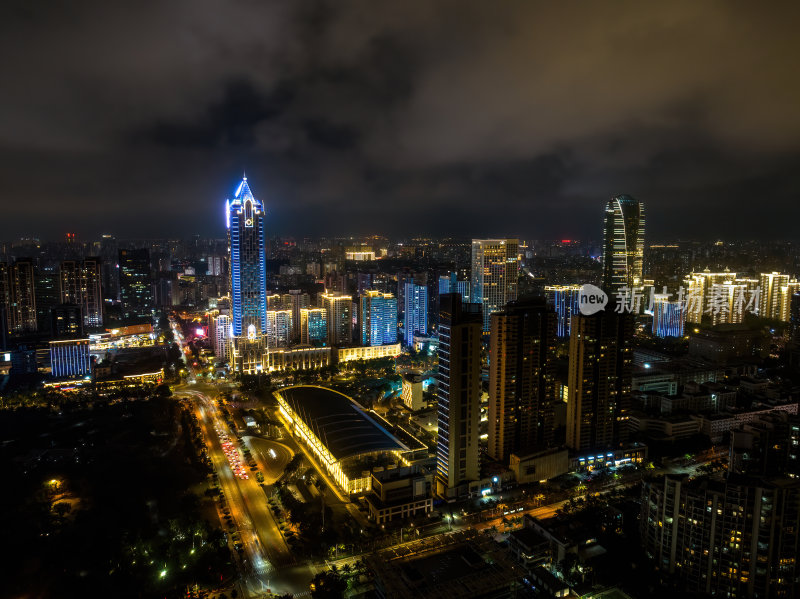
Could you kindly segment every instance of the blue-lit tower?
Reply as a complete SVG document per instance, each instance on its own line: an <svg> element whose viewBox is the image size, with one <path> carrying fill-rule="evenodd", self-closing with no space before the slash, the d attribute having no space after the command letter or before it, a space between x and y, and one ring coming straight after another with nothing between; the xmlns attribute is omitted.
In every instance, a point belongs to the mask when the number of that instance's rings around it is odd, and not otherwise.
<svg viewBox="0 0 800 599"><path fill-rule="evenodd" d="M653 309L653 316L652 333L658 337L679 337L683 336L686 316L686 312L681 302L677 301L670 301L668 294L654 294Z"/></svg>
<svg viewBox="0 0 800 599"><path fill-rule="evenodd" d="M427 335L428 321L428 290L427 285L418 285L413 282L405 282L404 298L405 302L404 311L404 341L407 346L414 346L414 335Z"/></svg>
<svg viewBox="0 0 800 599"><path fill-rule="evenodd" d="M253 196L245 176L239 184L233 198L226 200L226 220L228 235L231 287L231 315L232 343L230 356L233 371L250 375L263 369L267 330L266 253L266 239L265 212L262 202Z"/></svg>
<svg viewBox="0 0 800 599"><path fill-rule="evenodd" d="M555 309L557 316L557 337L570 337L570 327L572 316L579 313L579 294L581 287L580 285L553 285L551 286L545 286L545 293L548 303Z"/></svg>

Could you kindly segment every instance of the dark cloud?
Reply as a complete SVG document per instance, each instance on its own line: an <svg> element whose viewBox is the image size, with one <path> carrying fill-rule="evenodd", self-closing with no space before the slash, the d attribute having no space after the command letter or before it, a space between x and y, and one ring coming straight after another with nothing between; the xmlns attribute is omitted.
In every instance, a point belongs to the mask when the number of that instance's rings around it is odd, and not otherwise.
<svg viewBox="0 0 800 599"><path fill-rule="evenodd" d="M221 204L244 169L270 211L272 229L281 233L516 234L532 237L598 237L603 201L612 194L627 192L647 202L651 238L746 236L795 237L800 210L797 158L800 153L800 81L796 76L800 44L794 30L800 6L774 3L768 11L753 4L715 2L503 3L445 0L377 5L368 1L226 2L207 0L146 1L135 3L82 2L45 5L14 0L0 6L0 78L4 83L0 106L0 238L36 233L59 237L67 228L88 235L108 230L122 236L221 234Z"/></svg>

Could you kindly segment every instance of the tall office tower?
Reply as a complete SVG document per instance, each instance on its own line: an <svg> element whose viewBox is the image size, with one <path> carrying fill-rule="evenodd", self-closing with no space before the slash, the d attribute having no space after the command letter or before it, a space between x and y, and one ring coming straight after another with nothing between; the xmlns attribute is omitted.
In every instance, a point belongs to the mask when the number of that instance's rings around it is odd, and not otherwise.
<svg viewBox="0 0 800 599"><path fill-rule="evenodd" d="M609 311L603 311L589 316L581 314L573 316L569 350L567 417L567 445L577 451L610 449L627 440L627 414L631 394L633 315L629 313L620 314Z"/></svg>
<svg viewBox="0 0 800 599"><path fill-rule="evenodd" d="M482 320L480 304L463 304L459 294L445 294L440 297L439 316L438 381L437 488L437 494L443 497L454 497L468 493L467 483L479 479L480 469L478 453L479 442L481 379L480 381Z"/></svg>
<svg viewBox="0 0 800 599"><path fill-rule="evenodd" d="M144 247L143 249L120 249L118 255L120 297L122 312L125 318L150 318L152 314L153 304L151 280L151 268L149 251Z"/></svg>
<svg viewBox="0 0 800 599"><path fill-rule="evenodd" d="M781 288L789 284L790 278L788 274L786 275L776 272L770 273L761 273L759 279L759 287L760 289L758 311L760 317L778 320L780 317L780 294Z"/></svg>
<svg viewBox="0 0 800 599"><path fill-rule="evenodd" d="M322 302L326 312L326 319L328 331L327 339L329 345L335 346L348 345L352 344L353 331L352 314L352 297L345 295L340 295L329 293L321 295Z"/></svg>
<svg viewBox="0 0 800 599"><path fill-rule="evenodd" d="M516 299L518 286L518 239L486 239L484 240L472 240L471 269L471 283L472 303L481 303L483 314L483 332L488 334L491 313L500 310L508 303Z"/></svg>
<svg viewBox="0 0 800 599"><path fill-rule="evenodd" d="M16 334L22 334L37 331L37 318L35 298L34 267L33 260L29 258L21 258L16 260L9 270L9 323L11 331Z"/></svg>
<svg viewBox="0 0 800 599"><path fill-rule="evenodd" d="M76 304L59 304L52 307L49 314L50 320L49 325L49 329L53 338L69 338L82 337L84 334L84 327L81 307Z"/></svg>
<svg viewBox="0 0 800 599"><path fill-rule="evenodd" d="M606 205L604 227L603 268L603 286L607 293L616 294L623 288L634 289L643 286L643 269L645 222L644 204L627 195L613 197Z"/></svg>
<svg viewBox="0 0 800 599"><path fill-rule="evenodd" d="M404 326L405 344L409 346L413 346L415 335L427 335L428 329L428 290L427 285L417 285L412 281L405 284L404 296L405 300L404 315Z"/></svg>
<svg viewBox="0 0 800 599"><path fill-rule="evenodd" d="M653 294L653 311L652 334L658 337L683 337L686 313L683 305L678 301L670 300L670 294Z"/></svg>
<svg viewBox="0 0 800 599"><path fill-rule="evenodd" d="M290 290L289 293L291 303L292 319L292 327L291 336L293 340L299 340L301 336L301 310L310 308L310 297L308 293L304 293L299 290Z"/></svg>
<svg viewBox="0 0 800 599"><path fill-rule="evenodd" d="M507 465L510 454L545 449L553 446L555 423L555 380L557 335L557 315L544 298L528 297L508 304L504 310L491 314L488 422L488 456Z"/></svg>
<svg viewBox="0 0 800 599"><path fill-rule="evenodd" d="M302 344L324 344L327 339L327 311L323 308L308 308L300 310L300 318L301 322L300 333L300 339Z"/></svg>
<svg viewBox="0 0 800 599"><path fill-rule="evenodd" d="M364 346L377 346L397 343L397 300L393 294L387 294L372 290L367 290L359 297L359 312L358 316L359 330L359 343Z"/></svg>
<svg viewBox="0 0 800 599"><path fill-rule="evenodd" d="M232 332L230 357L233 371L244 374L251 374L263 370L266 347L267 322L266 287L266 238L265 213L263 203L254 197L244 176L232 199L226 200L226 214L231 282L231 316Z"/></svg>
<svg viewBox="0 0 800 599"><path fill-rule="evenodd" d="M267 347L270 348L287 347L291 344L293 327L293 316L291 310L267 310L267 329L266 333Z"/></svg>
<svg viewBox="0 0 800 599"><path fill-rule="evenodd" d="M59 292L59 275L57 267L53 265L40 266L36 269L35 276L35 294L37 318L37 328L39 332L52 332L51 327L51 309L60 303Z"/></svg>
<svg viewBox="0 0 800 599"><path fill-rule="evenodd" d="M557 327L557 335L560 337L570 337L570 325L572 316L579 313L579 299L580 285L551 285L544 288L545 294L548 304L554 308L558 318Z"/></svg>
<svg viewBox="0 0 800 599"><path fill-rule="evenodd" d="M731 272L727 269L723 272L713 273L707 268L701 272L693 272L684 278L683 285L684 297L687 312L686 321L693 323L700 323L707 307L711 294L712 286L730 281L736 280L736 273Z"/></svg>

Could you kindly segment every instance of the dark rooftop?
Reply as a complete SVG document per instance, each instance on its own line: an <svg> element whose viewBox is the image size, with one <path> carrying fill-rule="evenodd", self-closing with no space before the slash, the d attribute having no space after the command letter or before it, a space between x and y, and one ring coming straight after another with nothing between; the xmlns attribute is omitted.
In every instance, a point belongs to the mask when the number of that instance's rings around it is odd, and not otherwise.
<svg viewBox="0 0 800 599"><path fill-rule="evenodd" d="M408 448L392 435L375 420L369 416L359 404L347 396L337 391L321 387L300 385L281 389L275 392L285 400L296 414L315 434L326 446L335 459L340 461L350 457L378 451L406 451Z"/></svg>

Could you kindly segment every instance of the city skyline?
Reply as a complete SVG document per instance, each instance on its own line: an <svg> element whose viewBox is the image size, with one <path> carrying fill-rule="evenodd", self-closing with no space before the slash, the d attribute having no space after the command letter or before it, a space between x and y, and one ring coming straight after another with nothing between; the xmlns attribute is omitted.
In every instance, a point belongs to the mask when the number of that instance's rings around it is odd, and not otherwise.
<svg viewBox="0 0 800 599"><path fill-rule="evenodd" d="M298 236L323 234L330 225L345 234L440 234L479 237L589 238L595 236L598 204L617 194L629 194L647 203L651 238L796 237L792 223L800 214L796 195L800 91L790 57L799 53L791 24L797 5L766 13L753 6L683 4L657 7L636 4L570 7L521 3L490 11L479 3L407 3L402 11L362 11L356 4L232 7L223 13L203 5L128 7L101 5L58 9L28 6L8 7L2 20L4 50L11 57L0 69L9 86L0 115L0 196L8 212L0 227L0 239L32 234L59 240L68 231L83 237L106 231L128 239L147 226L149 236L218 235L219 202L229 194L231 178L246 170L257 183L278 233ZM715 217L723 211L745 210L754 196L770 205L761 219L721 222Z"/></svg>

